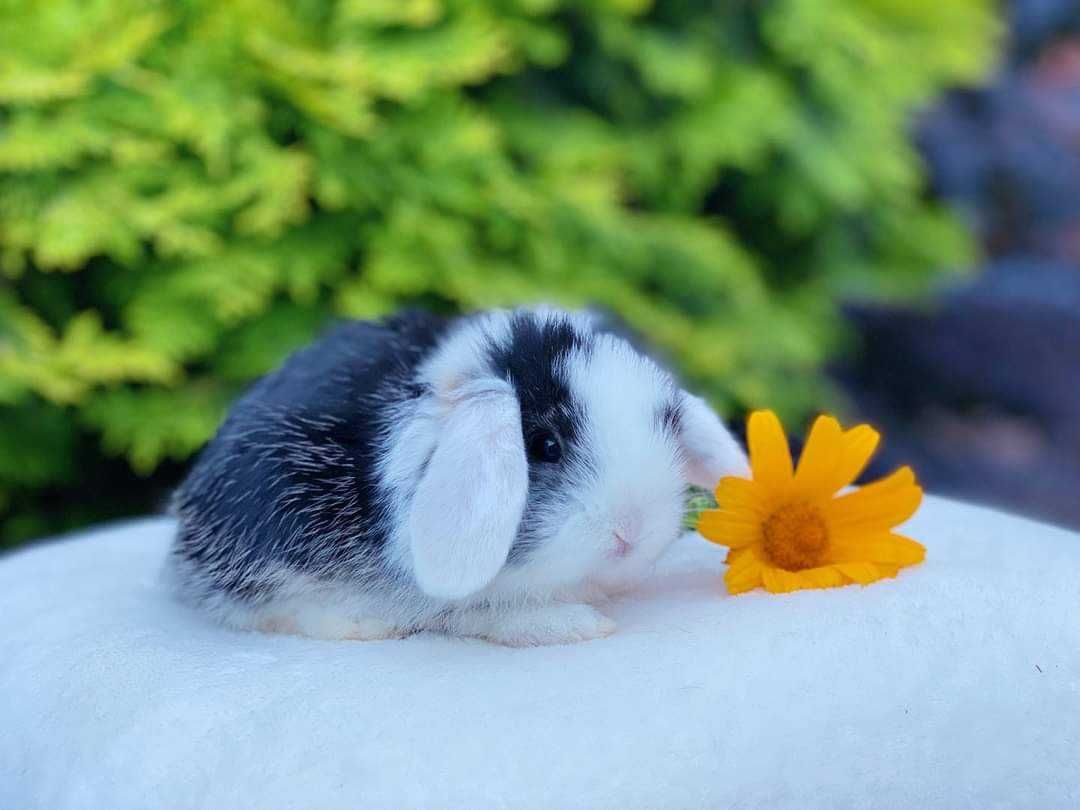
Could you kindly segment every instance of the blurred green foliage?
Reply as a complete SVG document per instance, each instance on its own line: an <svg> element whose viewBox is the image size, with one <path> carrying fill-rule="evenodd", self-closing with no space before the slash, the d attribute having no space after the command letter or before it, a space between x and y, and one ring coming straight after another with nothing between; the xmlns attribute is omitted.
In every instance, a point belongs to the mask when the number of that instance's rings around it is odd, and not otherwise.
<svg viewBox="0 0 1080 810"><path fill-rule="evenodd" d="M566 304L603 303L643 331L721 406L770 405L792 418L831 402L818 370L838 344L837 304L843 297L917 295L938 272L969 263L970 243L955 220L926 198L920 161L909 140L910 114L947 85L976 81L988 67L998 29L990 0L786 0L729 2L613 0L53 0L42 2L0 0L0 450L0 541L7 543L110 515L148 509L216 426L231 398L335 316L373 317L409 303L448 312L541 299Z"/></svg>

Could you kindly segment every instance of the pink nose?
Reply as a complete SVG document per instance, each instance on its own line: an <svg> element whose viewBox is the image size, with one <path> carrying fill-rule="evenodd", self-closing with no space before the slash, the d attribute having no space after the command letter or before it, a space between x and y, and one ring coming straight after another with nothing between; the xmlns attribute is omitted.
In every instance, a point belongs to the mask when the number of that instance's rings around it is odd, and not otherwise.
<svg viewBox="0 0 1080 810"><path fill-rule="evenodd" d="M635 512L629 511L622 513L616 523L613 533L614 555L620 557L625 556L630 552L640 533L640 516Z"/></svg>

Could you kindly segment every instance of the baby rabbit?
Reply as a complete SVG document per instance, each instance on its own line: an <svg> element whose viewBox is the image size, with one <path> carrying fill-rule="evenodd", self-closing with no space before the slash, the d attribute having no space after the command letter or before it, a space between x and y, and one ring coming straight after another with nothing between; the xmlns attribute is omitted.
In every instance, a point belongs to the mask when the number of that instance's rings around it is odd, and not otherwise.
<svg viewBox="0 0 1080 810"><path fill-rule="evenodd" d="M681 390L667 372L603 326L597 315L534 308L484 312L451 320L411 311L377 322L351 322L336 328L261 380L237 403L173 498L179 525L166 570L182 597L233 627L333 639L385 639L427 629L521 646L585 641L613 633L614 622L583 601L591 595L625 589L643 578L680 531L686 482L712 487L723 474L747 474L745 453L704 401Z"/></svg>

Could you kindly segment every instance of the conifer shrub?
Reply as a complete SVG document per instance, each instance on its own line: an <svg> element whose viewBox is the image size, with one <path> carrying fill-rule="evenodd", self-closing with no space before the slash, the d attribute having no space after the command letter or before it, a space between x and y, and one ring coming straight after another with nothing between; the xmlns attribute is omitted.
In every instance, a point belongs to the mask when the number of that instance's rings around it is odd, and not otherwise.
<svg viewBox="0 0 1080 810"><path fill-rule="evenodd" d="M5 0L0 7L0 537L3 543L153 506L213 430L233 397L335 317L373 317L409 304L448 313L526 301L605 305L646 334L697 387L728 410L767 403L793 419L834 402L819 370L842 343L837 304L845 299L919 295L942 272L968 265L972 245L954 217L930 200L909 131L913 114L945 87L977 81L989 67L997 26L990 0L785 0L721 3L687 0L137 0Z"/></svg>

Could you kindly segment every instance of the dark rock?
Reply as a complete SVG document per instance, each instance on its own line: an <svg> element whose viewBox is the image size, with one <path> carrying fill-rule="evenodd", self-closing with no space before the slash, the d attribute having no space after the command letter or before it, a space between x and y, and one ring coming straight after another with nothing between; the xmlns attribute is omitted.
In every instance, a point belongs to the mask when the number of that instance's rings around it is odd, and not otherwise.
<svg viewBox="0 0 1080 810"><path fill-rule="evenodd" d="M1012 25L999 75L986 88L953 92L919 121L918 140L930 166L932 191L955 205L973 224L990 261L971 282L947 292L929 311L863 306L849 310L865 350L857 360L836 371L861 415L883 428L888 441L872 472L879 473L900 463L911 463L931 490L985 502L1080 527L1080 4L1074 0L1014 0L1007 5Z"/></svg>
<svg viewBox="0 0 1080 810"><path fill-rule="evenodd" d="M878 469L911 462L931 490L989 502L1080 526L1080 270L1067 266L1017 260L994 263L973 283L950 292L931 313L864 307L848 311L862 338L862 352L857 362L836 372L849 391L861 415L884 427L889 442L878 463Z"/></svg>

